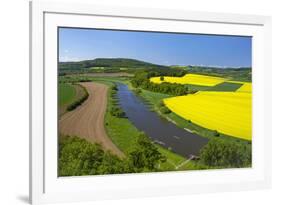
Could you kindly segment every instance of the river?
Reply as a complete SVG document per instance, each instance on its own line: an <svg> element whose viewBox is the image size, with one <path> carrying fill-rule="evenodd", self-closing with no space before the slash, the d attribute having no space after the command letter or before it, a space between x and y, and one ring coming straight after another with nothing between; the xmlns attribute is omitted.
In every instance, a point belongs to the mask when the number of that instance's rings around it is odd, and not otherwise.
<svg viewBox="0 0 281 205"><path fill-rule="evenodd" d="M128 118L139 130L144 132L148 136L155 142L165 147L170 149L174 152L184 157L188 158L192 155L198 155L200 150L208 141L208 139L187 131L184 129L180 128L173 123L159 116L156 112L150 111L149 106L145 103L143 99L138 96L128 89L127 85L119 83L117 83L118 89L117 95L119 100L120 105L126 114Z"/></svg>

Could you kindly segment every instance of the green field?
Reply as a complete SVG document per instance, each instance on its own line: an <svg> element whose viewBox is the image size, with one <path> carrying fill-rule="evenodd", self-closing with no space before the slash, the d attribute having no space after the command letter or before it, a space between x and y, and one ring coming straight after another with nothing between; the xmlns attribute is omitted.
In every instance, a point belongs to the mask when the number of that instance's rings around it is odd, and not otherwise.
<svg viewBox="0 0 281 205"><path fill-rule="evenodd" d="M59 107L59 114L60 116L67 112L70 108L69 107L73 106L80 100L85 97L86 93L87 94L85 90L82 86L78 84L64 83L59 83L59 95L58 99Z"/></svg>
<svg viewBox="0 0 281 205"><path fill-rule="evenodd" d="M202 90L202 91L210 89L210 87L209 86L205 86L197 85L187 84L187 85L189 89L189 90L193 91L197 91Z"/></svg>
<svg viewBox="0 0 281 205"><path fill-rule="evenodd" d="M76 90L74 86L70 84L62 83L60 83L59 86L59 106L62 106L70 103L74 101L76 94Z"/></svg>
<svg viewBox="0 0 281 205"><path fill-rule="evenodd" d="M104 70L106 68L102 67L91 67L88 69L93 70Z"/></svg>
<svg viewBox="0 0 281 205"><path fill-rule="evenodd" d="M235 91L240 88L243 84L239 83L232 83L228 82L224 82L220 84L219 84L208 89L207 91Z"/></svg>

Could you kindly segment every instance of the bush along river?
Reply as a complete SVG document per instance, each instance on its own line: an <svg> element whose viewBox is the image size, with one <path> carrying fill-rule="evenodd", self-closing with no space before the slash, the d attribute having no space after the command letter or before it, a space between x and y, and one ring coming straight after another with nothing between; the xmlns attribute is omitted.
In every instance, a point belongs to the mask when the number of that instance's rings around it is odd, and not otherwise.
<svg viewBox="0 0 281 205"><path fill-rule="evenodd" d="M200 150L208 141L208 139L187 131L183 129L178 127L174 124L163 118L159 116L156 112L150 111L149 107L143 102L145 101L128 89L127 85L119 83L117 83L118 89L117 95L119 100L120 105L126 114L128 118L135 126L137 128L142 131L151 138L154 142L159 144L166 148L170 149L174 152L187 158L193 155L198 156Z"/></svg>

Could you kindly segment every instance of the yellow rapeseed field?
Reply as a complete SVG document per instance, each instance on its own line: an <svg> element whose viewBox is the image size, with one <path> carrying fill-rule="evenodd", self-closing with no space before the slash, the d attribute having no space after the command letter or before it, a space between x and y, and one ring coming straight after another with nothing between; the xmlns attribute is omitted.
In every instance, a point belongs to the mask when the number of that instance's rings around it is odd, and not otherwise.
<svg viewBox="0 0 281 205"><path fill-rule="evenodd" d="M197 93L184 96L175 97L164 99L164 103L169 109L185 119L190 120L194 123L206 128L213 130L217 130L218 132L244 139L251 140L252 136L252 105L251 107L252 96L251 92L224 92L202 91L197 92Z"/></svg>
<svg viewBox="0 0 281 205"><path fill-rule="evenodd" d="M237 90L235 91L238 92L252 92L252 83L243 83L243 85Z"/></svg>
<svg viewBox="0 0 281 205"><path fill-rule="evenodd" d="M185 76L181 77L173 77L165 76L163 81L160 80L160 77L154 77L150 78L150 80L151 82L159 84L163 82L175 83L182 84L189 84L207 86L214 86L223 82L227 80L228 79L217 77L204 75L194 74L186 74Z"/></svg>

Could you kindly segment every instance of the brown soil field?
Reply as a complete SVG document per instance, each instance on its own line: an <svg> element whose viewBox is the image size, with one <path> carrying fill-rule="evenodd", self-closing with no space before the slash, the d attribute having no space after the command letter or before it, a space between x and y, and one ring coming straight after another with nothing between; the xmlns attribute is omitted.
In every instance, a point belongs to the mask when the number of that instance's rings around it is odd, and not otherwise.
<svg viewBox="0 0 281 205"><path fill-rule="evenodd" d="M104 125L104 119L107 106L107 97L108 87L102 84L90 82L84 83L79 83L87 89L89 96L87 100L83 104L72 111L68 112L63 115L59 121L59 132L63 135L77 136L85 139L93 143L100 143L105 150L108 150L120 157L124 157L124 153L118 149L118 148L111 140L107 135Z"/></svg>

